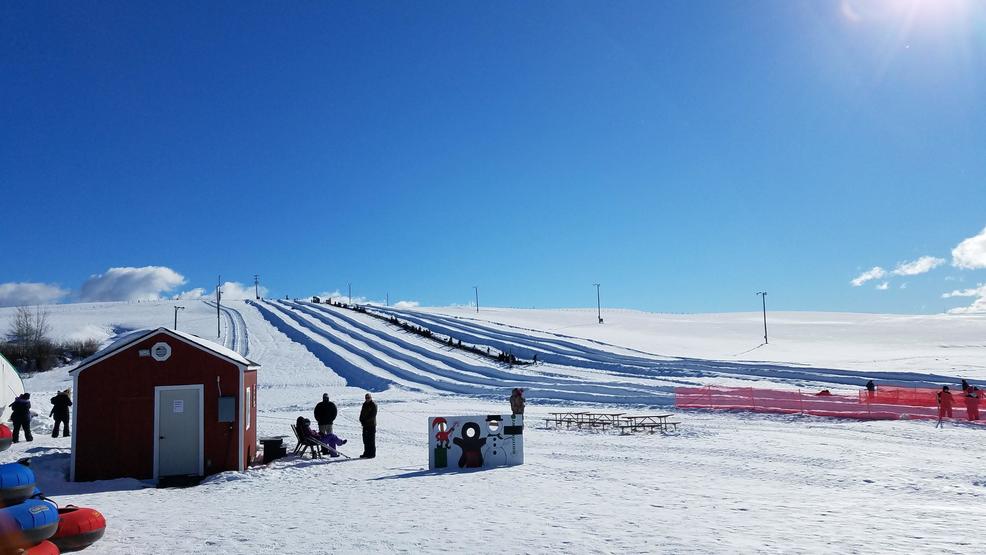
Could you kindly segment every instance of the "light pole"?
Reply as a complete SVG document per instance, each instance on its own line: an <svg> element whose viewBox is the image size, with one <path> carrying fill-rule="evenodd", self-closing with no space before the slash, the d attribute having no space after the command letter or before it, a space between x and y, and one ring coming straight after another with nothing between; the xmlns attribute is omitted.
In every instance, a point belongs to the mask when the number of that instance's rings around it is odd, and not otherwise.
<svg viewBox="0 0 986 555"><path fill-rule="evenodd" d="M473 286L473 287L475 291L475 297L476 311L478 314L479 310L478 287L479 286Z"/></svg>
<svg viewBox="0 0 986 555"><path fill-rule="evenodd" d="M348 294L349 304L352 305L352 292L351 283L348 283Z"/></svg>
<svg viewBox="0 0 986 555"><path fill-rule="evenodd" d="M768 337L767 330L766 315L765 300L767 295L767 291L756 292L757 295L762 297L763 314L764 332L764 344L768 344Z"/></svg>
<svg viewBox="0 0 986 555"><path fill-rule="evenodd" d="M255 277L255 294L256 300L260 300L259 291L259 275L255 273L254 279Z"/></svg>
<svg viewBox="0 0 986 555"><path fill-rule="evenodd" d="M601 284L597 283L592 284L596 287L597 291L597 313L598 323L602 324L603 320L601 316L601 310L600 289L600 285Z"/></svg>
<svg viewBox="0 0 986 555"><path fill-rule="evenodd" d="M174 330L177 330L177 326L178 312L180 310L184 310L185 307L181 306L175 306L174 309Z"/></svg>
<svg viewBox="0 0 986 555"><path fill-rule="evenodd" d="M220 312L221 300L221 275L219 275L217 279L216 294L217 320L217 338L221 337L221 316Z"/></svg>

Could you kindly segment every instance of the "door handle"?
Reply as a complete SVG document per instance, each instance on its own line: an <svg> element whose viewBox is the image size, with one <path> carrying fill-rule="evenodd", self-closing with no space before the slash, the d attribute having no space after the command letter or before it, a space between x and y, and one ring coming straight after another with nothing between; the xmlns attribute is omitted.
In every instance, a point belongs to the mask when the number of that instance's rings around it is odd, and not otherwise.
<svg viewBox="0 0 986 555"><path fill-rule="evenodd" d="M165 439L165 436L159 436L159 439Z"/></svg>

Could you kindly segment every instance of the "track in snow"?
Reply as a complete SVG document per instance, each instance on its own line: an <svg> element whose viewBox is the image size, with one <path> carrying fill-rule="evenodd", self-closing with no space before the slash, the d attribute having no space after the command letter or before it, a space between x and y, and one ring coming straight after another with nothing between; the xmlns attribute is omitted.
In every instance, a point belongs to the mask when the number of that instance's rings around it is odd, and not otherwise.
<svg viewBox="0 0 986 555"><path fill-rule="evenodd" d="M222 337L224 346L246 357L249 353L249 340L248 329L242 316L238 310L228 307L224 305L220 305L220 312L225 323L225 332ZM205 304L216 309L216 302L205 300Z"/></svg>
<svg viewBox="0 0 986 555"><path fill-rule="evenodd" d="M671 387L629 383L614 383L535 373L510 372L493 365L478 364L453 355L455 351L445 351L433 342L425 341L369 317L356 318L341 311L300 303L266 301L262 303L252 303L271 324L306 347L352 386L371 375L386 382L424 391L502 399L515 387L524 387L528 397L543 402L588 402L612 404L665 405L672 403Z"/></svg>
<svg viewBox="0 0 986 555"><path fill-rule="evenodd" d="M701 378L721 377L747 379L765 378L804 383L860 386L871 378L883 383L914 387L935 387L942 383L953 383L956 378L949 376L904 372L865 372L826 368L812 368L794 367L771 363L739 363L735 362L638 354L624 355L587 345L577 341L589 342L600 345L605 343L548 333L537 335L495 323L478 323L469 319L402 309L374 306L373 309L430 329L434 332L479 345L487 345L528 359L537 354L539 360L567 366L598 369L621 375L664 377ZM607 345L612 348L626 350L615 346Z"/></svg>

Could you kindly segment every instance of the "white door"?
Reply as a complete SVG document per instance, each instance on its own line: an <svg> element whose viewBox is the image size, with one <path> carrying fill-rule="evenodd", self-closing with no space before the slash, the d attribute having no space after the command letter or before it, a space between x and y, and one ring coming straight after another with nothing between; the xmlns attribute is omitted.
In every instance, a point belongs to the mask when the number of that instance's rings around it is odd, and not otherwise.
<svg viewBox="0 0 986 555"><path fill-rule="evenodd" d="M158 415L158 477L193 475L201 474L200 466L201 456L201 428L202 420L200 403L201 385L187 388L158 389L157 407Z"/></svg>

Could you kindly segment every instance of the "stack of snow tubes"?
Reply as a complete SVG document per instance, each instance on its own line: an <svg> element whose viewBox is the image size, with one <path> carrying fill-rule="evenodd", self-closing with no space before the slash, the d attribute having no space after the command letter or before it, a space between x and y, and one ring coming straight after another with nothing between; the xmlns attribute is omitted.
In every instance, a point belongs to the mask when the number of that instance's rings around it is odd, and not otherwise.
<svg viewBox="0 0 986 555"><path fill-rule="evenodd" d="M44 497L36 486L34 474L26 460L14 463L0 464L0 535L0 555L16 554L37 555L56 555L60 553L84 549L102 537L106 525L105 518L94 509L69 506L60 508L52 501Z"/></svg>

